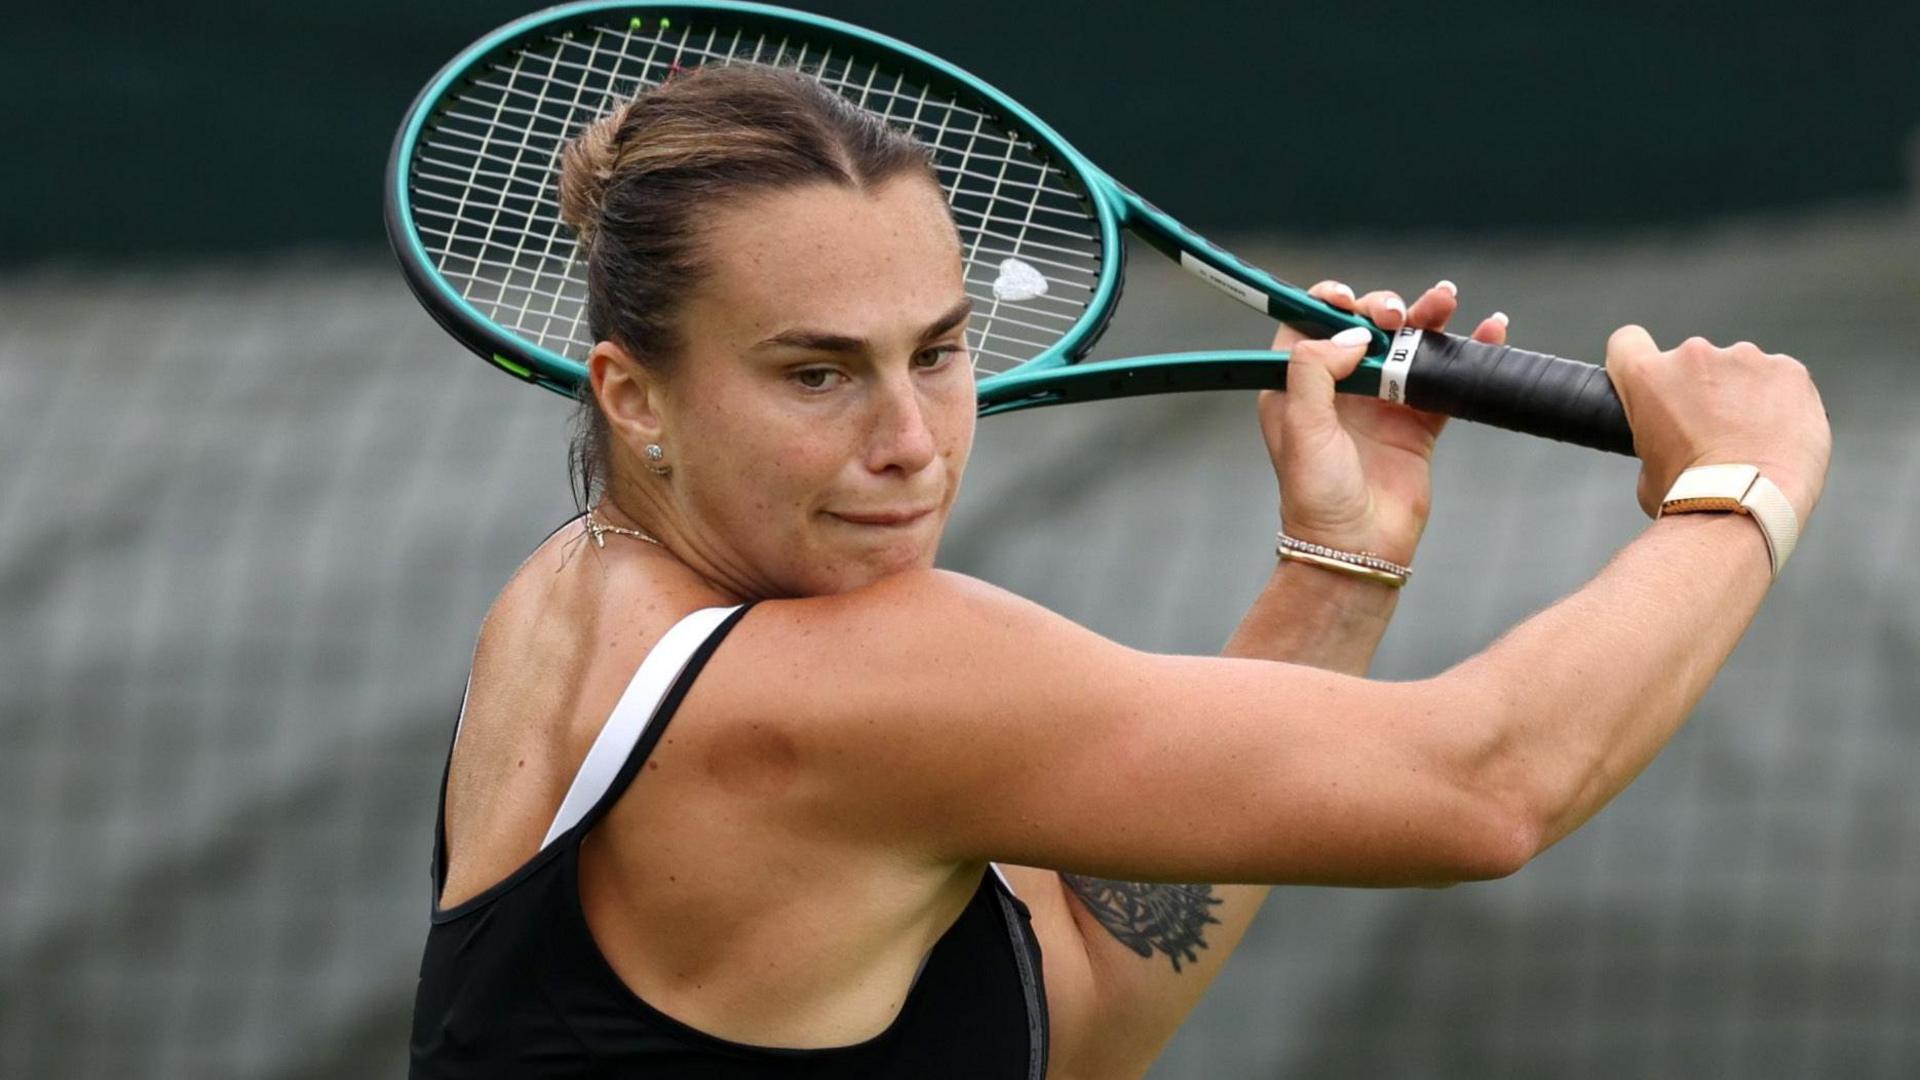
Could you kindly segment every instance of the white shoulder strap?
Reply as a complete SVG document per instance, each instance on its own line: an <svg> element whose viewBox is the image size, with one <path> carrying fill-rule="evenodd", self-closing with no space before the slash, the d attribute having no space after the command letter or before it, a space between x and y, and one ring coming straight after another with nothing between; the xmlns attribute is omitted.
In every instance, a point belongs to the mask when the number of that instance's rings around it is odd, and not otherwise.
<svg viewBox="0 0 1920 1080"><path fill-rule="evenodd" d="M667 631L644 658L584 759L541 845L543 849L578 823L606 793L658 711L659 706L695 652L737 607L704 608L689 614Z"/></svg>
<svg viewBox="0 0 1920 1080"><path fill-rule="evenodd" d="M990 863L988 864L991 871L999 880L1008 893L1017 896L1017 892L1000 867L998 863Z"/></svg>

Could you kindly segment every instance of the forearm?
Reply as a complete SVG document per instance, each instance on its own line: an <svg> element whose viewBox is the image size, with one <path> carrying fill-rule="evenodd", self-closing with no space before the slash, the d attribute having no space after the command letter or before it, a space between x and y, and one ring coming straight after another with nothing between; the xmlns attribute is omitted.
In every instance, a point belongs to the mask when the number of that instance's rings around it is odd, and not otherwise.
<svg viewBox="0 0 1920 1080"><path fill-rule="evenodd" d="M1400 591L1377 583L1296 562L1279 561L1269 581L1222 651L1224 656L1284 661L1364 677L1397 605Z"/></svg>
<svg viewBox="0 0 1920 1080"><path fill-rule="evenodd" d="M1447 673L1491 705L1491 723L1473 751L1475 767L1489 788L1514 801L1543 849L1572 831L1628 785L1679 728L1730 654L1764 598L1770 575L1766 549L1756 525L1737 514L1695 514L1660 519L1623 550L1589 585L1512 630L1487 650Z"/></svg>

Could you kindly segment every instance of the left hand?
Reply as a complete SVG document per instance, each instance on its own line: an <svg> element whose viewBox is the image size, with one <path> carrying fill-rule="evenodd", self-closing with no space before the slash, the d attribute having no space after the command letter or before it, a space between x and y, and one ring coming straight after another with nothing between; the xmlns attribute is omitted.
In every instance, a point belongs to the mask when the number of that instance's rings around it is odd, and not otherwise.
<svg viewBox="0 0 1920 1080"><path fill-rule="evenodd" d="M1291 536L1347 551L1367 551L1410 566L1431 506L1430 458L1447 417L1372 397L1334 392L1334 384L1357 368L1365 347L1338 348L1281 326L1271 347L1291 350L1286 392L1263 391L1258 402L1260 421L1282 492L1282 528ZM1408 325L1442 331L1458 307L1457 291L1445 281L1429 289L1409 308L1391 291L1375 291L1358 298L1343 284L1323 280L1308 293L1340 310L1360 312L1389 333ZM1507 325L1505 315L1484 318L1470 336L1476 341L1505 344Z"/></svg>

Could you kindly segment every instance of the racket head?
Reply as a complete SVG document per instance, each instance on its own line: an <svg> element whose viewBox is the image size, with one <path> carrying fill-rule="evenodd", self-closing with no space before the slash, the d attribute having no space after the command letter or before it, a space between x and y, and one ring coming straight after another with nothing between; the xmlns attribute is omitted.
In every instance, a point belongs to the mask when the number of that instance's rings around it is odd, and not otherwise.
<svg viewBox="0 0 1920 1080"><path fill-rule="evenodd" d="M771 6L710 0L655 4L590 0L533 13L484 36L447 63L415 98L394 140L386 178L385 215L389 239L412 291L446 331L501 370L571 398L586 381L585 262L558 214L557 186L560 151L569 140L620 101L682 69L712 63L759 63L800 70L929 145L962 243L967 291L977 306L967 337L984 393L1001 378L1073 364L1103 332L1120 290L1124 258L1118 186L1030 112L982 80L911 45L839 21Z"/></svg>

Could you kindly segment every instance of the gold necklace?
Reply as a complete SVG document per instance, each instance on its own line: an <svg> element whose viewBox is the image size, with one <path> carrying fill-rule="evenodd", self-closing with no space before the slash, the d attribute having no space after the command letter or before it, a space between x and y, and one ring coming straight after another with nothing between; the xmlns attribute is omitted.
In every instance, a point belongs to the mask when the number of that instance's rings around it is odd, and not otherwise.
<svg viewBox="0 0 1920 1080"><path fill-rule="evenodd" d="M664 544L656 538L644 532L601 522L595 516L598 504L587 512L586 526L597 547L604 548L604 534L610 532L633 537L663 548Z"/></svg>

